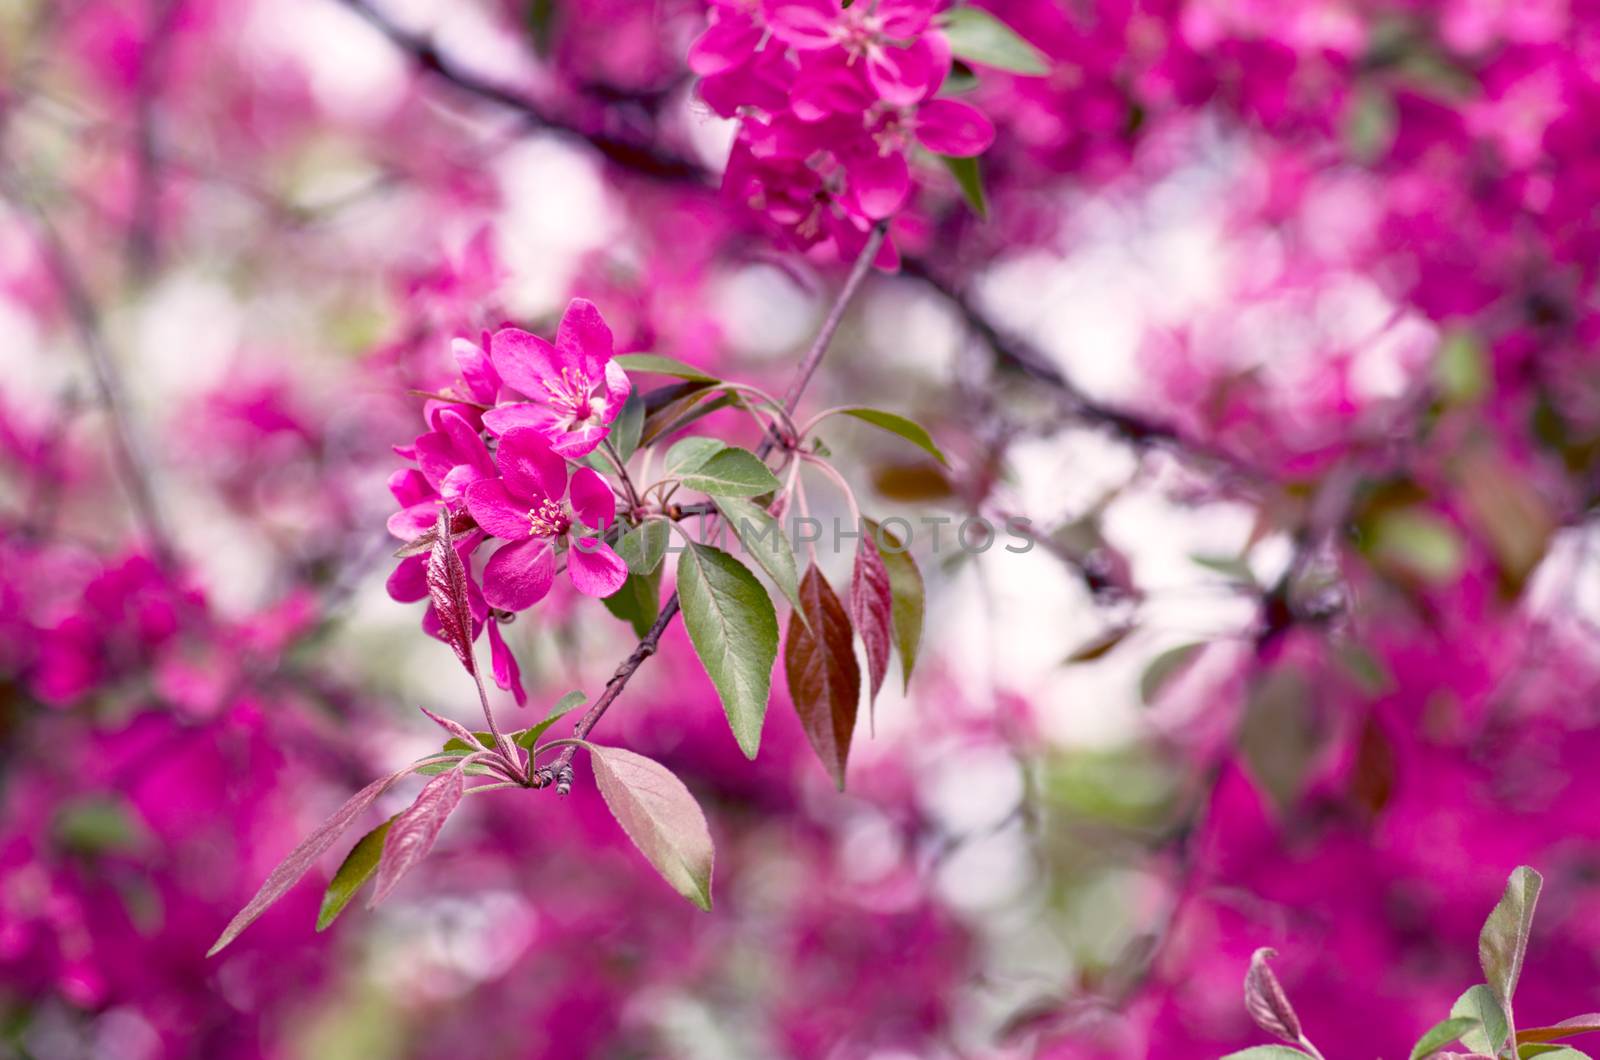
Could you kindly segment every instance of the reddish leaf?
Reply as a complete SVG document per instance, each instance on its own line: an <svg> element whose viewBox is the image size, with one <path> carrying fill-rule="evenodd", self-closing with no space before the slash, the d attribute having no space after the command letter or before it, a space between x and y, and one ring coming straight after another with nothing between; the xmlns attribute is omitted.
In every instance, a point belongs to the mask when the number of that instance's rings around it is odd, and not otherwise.
<svg viewBox="0 0 1600 1060"><path fill-rule="evenodd" d="M480 744L475 735L463 725L451 719L446 718L431 711L424 707L418 707L425 715L450 734L464 743L470 748L478 747Z"/></svg>
<svg viewBox="0 0 1600 1060"><path fill-rule="evenodd" d="M886 675L893 638L893 597L889 575L876 543L868 532L859 542L851 579L850 616L865 648L870 688L869 705L874 703Z"/></svg>
<svg viewBox="0 0 1600 1060"><path fill-rule="evenodd" d="M1259 948L1253 953L1244 984L1246 1009L1259 1027L1285 1041L1293 1043L1299 1042L1302 1031L1301 1024L1280 983L1265 961L1277 954L1271 948Z"/></svg>
<svg viewBox="0 0 1600 1060"><path fill-rule="evenodd" d="M472 619L467 587L467 571L451 541L449 512L441 508L426 569L426 580L432 604L439 621L443 637L452 648L468 672L475 673L475 662L472 649Z"/></svg>
<svg viewBox="0 0 1600 1060"><path fill-rule="evenodd" d="M459 804L464 793L465 770L458 767L431 780L418 794L413 804L395 818L385 839L374 891L368 908L377 906L393 889L406 872L425 857L432 847L446 820Z"/></svg>
<svg viewBox="0 0 1600 1060"><path fill-rule="evenodd" d="M1518 1045L1534 1043L1542 1043L1594 1032L1600 1032L1600 1013L1592 1013L1565 1019L1554 1025L1522 1029L1515 1032Z"/></svg>
<svg viewBox="0 0 1600 1060"><path fill-rule="evenodd" d="M622 748L585 744L591 755L596 784L607 805L628 836L669 884L703 910L710 911L714 851L706 819L690 792L675 775L655 761Z"/></svg>
<svg viewBox="0 0 1600 1060"><path fill-rule="evenodd" d="M812 564L800 582L799 594L807 619L806 623L791 615L785 642L784 661L790 694L809 741L840 790L844 790L846 764L860 696L860 674L853 651L851 620L823 574Z"/></svg>
<svg viewBox="0 0 1600 1060"><path fill-rule="evenodd" d="M403 770L374 781L349 799L293 850L271 873L253 898L231 921L206 955L212 956L230 944L238 935L293 886L323 852L389 787L410 770Z"/></svg>

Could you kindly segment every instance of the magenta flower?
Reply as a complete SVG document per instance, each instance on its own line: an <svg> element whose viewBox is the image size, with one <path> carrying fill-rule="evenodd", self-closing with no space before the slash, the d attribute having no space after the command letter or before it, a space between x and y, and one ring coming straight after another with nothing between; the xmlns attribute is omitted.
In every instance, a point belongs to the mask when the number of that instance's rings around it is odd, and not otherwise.
<svg viewBox="0 0 1600 1060"><path fill-rule="evenodd" d="M453 508L459 508L466 489L472 482L496 475L494 463L478 429L468 417L477 414L464 406L444 406L430 417L435 429L416 438L412 446L396 449L400 455L416 460L418 467L399 470L389 480L389 488L402 508L388 519L389 532L402 540L414 540L432 527L441 501Z"/></svg>
<svg viewBox="0 0 1600 1060"><path fill-rule="evenodd" d="M867 77L882 100L898 106L909 106L930 95L942 80L948 64L948 52L939 33L927 31L936 4L929 0L861 0L846 7L838 0L764 0L764 14L773 35L801 52L840 47L852 62L864 61Z"/></svg>
<svg viewBox="0 0 1600 1060"><path fill-rule="evenodd" d="M554 451L564 457L582 457L596 448L607 435L628 396L630 385L623 368L612 359L613 336L594 305L585 299L573 299L559 324L554 345L521 329L503 328L492 336L489 355L502 382L532 399L528 402L503 405L484 413L484 424L496 434L504 434L517 427L533 427L548 439Z"/></svg>
<svg viewBox="0 0 1600 1060"><path fill-rule="evenodd" d="M605 480L590 468L580 468L568 481L566 463L540 430L516 426L502 435L496 459L500 477L474 482L467 491L467 508L484 531L510 542L489 559L483 573L483 591L488 603L497 608L518 612L531 607L548 593L553 579L556 549L580 525L603 529L609 526L615 514L615 497ZM597 537L578 537L567 550L567 571L574 587L589 596L606 597L619 590L627 576L627 566L613 550Z"/></svg>
<svg viewBox="0 0 1600 1060"><path fill-rule="evenodd" d="M467 397L481 405L494 405L502 382L486 350L491 339L486 330L481 344L459 337L452 341L452 353L461 374L461 382Z"/></svg>

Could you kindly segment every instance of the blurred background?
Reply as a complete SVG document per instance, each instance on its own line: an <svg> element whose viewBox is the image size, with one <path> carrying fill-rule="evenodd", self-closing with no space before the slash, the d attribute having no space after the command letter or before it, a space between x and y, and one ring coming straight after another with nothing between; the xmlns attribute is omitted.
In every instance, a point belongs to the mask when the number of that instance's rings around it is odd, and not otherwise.
<svg viewBox="0 0 1600 1060"><path fill-rule="evenodd" d="M0 1053L22 1057L1205 1057L1262 1041L1239 996L1250 951L1268 945L1310 1035L1329 1057L1399 1056L1478 978L1476 932L1513 865L1534 864L1548 881L1516 1010L1525 1025L1598 1008L1600 584L1593 545L1600 429L1595 273L1600 8L1582 1L985 0L1049 60L1043 77L958 66L953 83L996 121L982 221L936 161L919 159L917 199L892 225L903 267L868 278L805 405L872 404L919 418L952 456L949 470L865 425L830 422L825 439L871 514L954 520L914 545L929 588L922 661L906 692L892 676L836 794L780 694L755 763L743 757L680 628L604 720L604 738L670 765L704 805L719 852L713 914L690 908L635 854L582 771L570 797L518 792L472 801L391 901L312 931L332 857L218 959L203 952L279 858L353 790L439 745L419 704L472 724L474 693L446 647L420 631L421 605L391 601L388 477L423 424L419 396L454 379L449 340L512 322L547 335L571 296L595 301L626 351L651 351L779 389L820 325L843 270L787 249L716 185L734 130L698 100L684 59L707 11L681 0L8 0L0 6ZM525 725L573 687L594 694L635 641L629 627L563 588L505 629L533 696ZM1027 518L1034 548L954 549L956 524Z"/></svg>

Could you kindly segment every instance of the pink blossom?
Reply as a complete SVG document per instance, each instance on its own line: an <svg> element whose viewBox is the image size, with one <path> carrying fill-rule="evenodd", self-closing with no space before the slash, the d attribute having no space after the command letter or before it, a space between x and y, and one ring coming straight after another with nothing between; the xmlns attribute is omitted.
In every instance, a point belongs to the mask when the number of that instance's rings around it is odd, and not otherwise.
<svg viewBox="0 0 1600 1060"><path fill-rule="evenodd" d="M511 543L500 548L483 569L484 597L495 607L517 612L531 607L547 594L553 581L556 548L581 525L602 529L609 526L615 516L615 497L606 481L592 469L582 467L568 480L565 462L539 430L517 427L502 435L496 457L500 477L475 482L467 492L468 509L484 531ZM579 536L566 551L568 575L576 589L590 596L605 597L617 591L627 576L627 566L599 537Z"/></svg>
<svg viewBox="0 0 1600 1060"><path fill-rule="evenodd" d="M606 437L628 396L630 386L625 371L612 359L613 337L596 307L585 299L573 299L558 326L555 345L517 328L503 328L491 338L490 356L502 382L533 400L500 406L484 414L485 426L499 435L519 426L530 426L540 431L559 455L578 458L594 450Z"/></svg>

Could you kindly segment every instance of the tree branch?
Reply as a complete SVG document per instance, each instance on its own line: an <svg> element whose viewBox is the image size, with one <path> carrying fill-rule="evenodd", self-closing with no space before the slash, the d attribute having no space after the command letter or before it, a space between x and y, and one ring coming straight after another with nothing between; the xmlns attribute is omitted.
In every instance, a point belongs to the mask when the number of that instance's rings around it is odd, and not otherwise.
<svg viewBox="0 0 1600 1060"><path fill-rule="evenodd" d="M887 233L881 222L873 230L833 303L816 337L797 370L785 396L784 409L792 414L826 352L848 306L870 270ZM674 591L647 632L630 655L619 665L600 696L573 727L573 739L584 739L627 685L641 664L657 651L660 639L680 610L679 594ZM536 788L556 784L558 794L567 794L571 784L570 764L576 749L569 743L551 765L532 771L532 783ZM777 443L770 433L757 452L764 459Z"/></svg>
<svg viewBox="0 0 1600 1060"><path fill-rule="evenodd" d="M1057 391L1069 416L1105 430L1137 448L1164 447L1251 480L1261 478L1259 471L1243 460L1223 450L1187 437L1174 425L1108 406L1089 397L1040 351L1018 337L1005 333L962 291L921 260L907 255L901 263L904 274L922 281L951 304L997 358ZM420 67L463 92L519 114L533 127L568 135L584 141L613 164L647 177L670 182L711 187L718 176L696 160L663 151L651 144L606 134L554 116L529 97L491 82L449 61L429 39L402 29L367 0L339 0L365 18Z"/></svg>
<svg viewBox="0 0 1600 1060"><path fill-rule="evenodd" d="M402 28L367 0L340 0L344 5L364 18L423 70L463 92L516 113L531 126L583 140L616 166L665 182L710 186L715 176L699 162L659 148L650 143L589 128L551 114L541 104L520 92L498 85L458 65L438 50L432 40Z"/></svg>
<svg viewBox="0 0 1600 1060"><path fill-rule="evenodd" d="M1247 462L1223 450L1184 435L1176 425L1118 409L1091 398L1044 353L1020 337L1006 332L983 312L967 293L933 270L925 261L907 256L902 261L902 273L921 281L955 308L965 324L981 339L999 361L1052 388L1060 397L1068 415L1084 423L1101 428L1138 449L1167 448L1253 481L1262 477L1261 472Z"/></svg>

